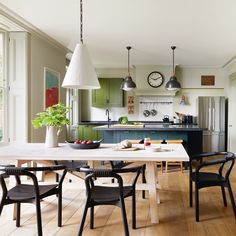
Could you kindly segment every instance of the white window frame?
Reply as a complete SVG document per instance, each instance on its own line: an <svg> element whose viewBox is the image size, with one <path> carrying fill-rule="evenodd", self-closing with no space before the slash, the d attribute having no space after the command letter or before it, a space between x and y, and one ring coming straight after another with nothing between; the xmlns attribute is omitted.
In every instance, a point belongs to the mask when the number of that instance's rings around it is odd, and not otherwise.
<svg viewBox="0 0 236 236"><path fill-rule="evenodd" d="M9 140L9 131L8 126L9 128L8 121L8 100L9 94L8 77L8 66L7 68L8 62L8 40L9 36L7 32L2 30L0 30L0 32L3 36L3 77L5 81L4 85L3 83L4 97L4 110L3 127L4 131L3 134L3 139L0 143L0 147L1 146L8 144Z"/></svg>

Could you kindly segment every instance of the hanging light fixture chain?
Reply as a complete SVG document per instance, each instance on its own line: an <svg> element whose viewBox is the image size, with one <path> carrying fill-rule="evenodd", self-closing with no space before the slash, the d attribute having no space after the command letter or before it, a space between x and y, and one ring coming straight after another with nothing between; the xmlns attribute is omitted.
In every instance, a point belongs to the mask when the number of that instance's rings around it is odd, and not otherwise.
<svg viewBox="0 0 236 236"><path fill-rule="evenodd" d="M174 65L174 48L173 51L173 76L175 74Z"/></svg>
<svg viewBox="0 0 236 236"><path fill-rule="evenodd" d="M82 44L83 42L83 5L82 0L80 0L80 40Z"/></svg>
<svg viewBox="0 0 236 236"><path fill-rule="evenodd" d="M129 55L131 47L132 46L128 46L126 47L128 51L128 75L130 75L130 53Z"/></svg>
<svg viewBox="0 0 236 236"><path fill-rule="evenodd" d="M177 46L172 46L171 48L173 52L173 75L175 75L174 61L174 51L176 47Z"/></svg>

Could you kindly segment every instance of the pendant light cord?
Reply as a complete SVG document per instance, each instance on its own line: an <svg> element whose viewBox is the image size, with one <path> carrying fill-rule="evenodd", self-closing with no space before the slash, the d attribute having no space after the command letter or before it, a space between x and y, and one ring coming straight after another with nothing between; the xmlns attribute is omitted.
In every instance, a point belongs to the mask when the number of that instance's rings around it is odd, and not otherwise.
<svg viewBox="0 0 236 236"><path fill-rule="evenodd" d="M80 42L83 43L83 5L82 0L80 0Z"/></svg>
<svg viewBox="0 0 236 236"><path fill-rule="evenodd" d="M127 48L128 52L128 74L130 77L130 56L129 52L131 48L130 46L125 47Z"/></svg>
<svg viewBox="0 0 236 236"><path fill-rule="evenodd" d="M173 77L175 74L174 61L174 51L176 48L176 46L171 46L171 48L173 52Z"/></svg>
<svg viewBox="0 0 236 236"><path fill-rule="evenodd" d="M174 48L173 51L173 75L175 75L174 62Z"/></svg>

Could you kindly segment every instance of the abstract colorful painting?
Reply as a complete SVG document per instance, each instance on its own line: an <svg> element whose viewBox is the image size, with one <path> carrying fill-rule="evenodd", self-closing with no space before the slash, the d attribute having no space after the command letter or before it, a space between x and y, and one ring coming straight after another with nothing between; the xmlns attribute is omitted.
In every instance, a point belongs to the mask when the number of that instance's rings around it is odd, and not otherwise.
<svg viewBox="0 0 236 236"><path fill-rule="evenodd" d="M45 88L45 108L46 108L53 105L58 103L59 101L59 89L60 77L60 73L45 67L44 70Z"/></svg>

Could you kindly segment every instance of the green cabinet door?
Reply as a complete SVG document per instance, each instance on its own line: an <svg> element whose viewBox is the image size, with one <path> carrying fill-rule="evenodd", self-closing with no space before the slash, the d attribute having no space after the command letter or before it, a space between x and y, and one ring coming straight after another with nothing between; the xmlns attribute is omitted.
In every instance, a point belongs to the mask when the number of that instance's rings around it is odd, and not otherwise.
<svg viewBox="0 0 236 236"><path fill-rule="evenodd" d="M109 82L109 88L107 92L108 92L108 103L110 107L123 107L124 105L124 100L123 98L124 94L123 90L120 89L121 84L123 79L110 79Z"/></svg>
<svg viewBox="0 0 236 236"><path fill-rule="evenodd" d="M105 79L99 79L99 81L101 88L99 89L92 90L92 106L97 107L103 107L108 103L107 92L107 80Z"/></svg>
<svg viewBox="0 0 236 236"><path fill-rule="evenodd" d="M99 78L99 80L101 88L92 91L92 106L95 107L123 107L124 105L124 94L123 90L119 89L123 79L121 78Z"/></svg>
<svg viewBox="0 0 236 236"><path fill-rule="evenodd" d="M98 125L79 125L78 129L78 133L77 137L79 137L76 139L87 140L97 140L101 139L101 135L99 131L93 130L94 127Z"/></svg>

